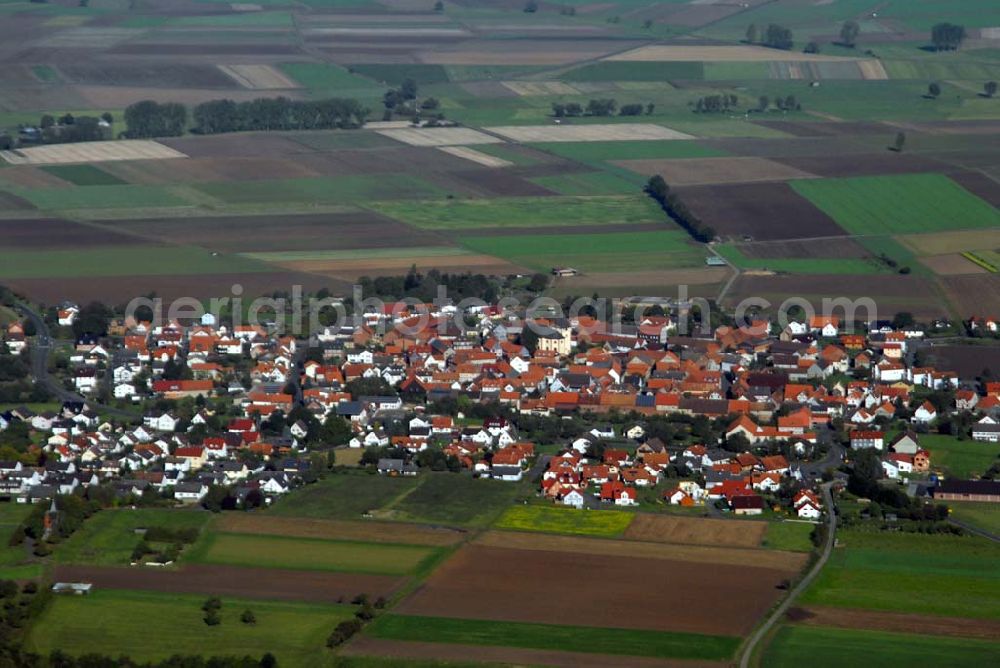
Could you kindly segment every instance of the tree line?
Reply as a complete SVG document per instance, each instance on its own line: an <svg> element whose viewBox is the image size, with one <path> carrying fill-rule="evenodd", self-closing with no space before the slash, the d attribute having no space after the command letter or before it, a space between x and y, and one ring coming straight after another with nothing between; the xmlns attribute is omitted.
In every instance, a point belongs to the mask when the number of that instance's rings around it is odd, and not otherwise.
<svg viewBox="0 0 1000 668"><path fill-rule="evenodd" d="M246 131L353 129L362 126L370 110L354 99L338 98L310 101L302 101L281 97L240 102L224 99L210 101L197 105L191 112L192 131L201 134L213 134ZM177 103L159 103L147 100L129 106L125 111L126 135L130 138L146 138L183 135L188 124L188 110L184 105Z"/></svg>
<svg viewBox="0 0 1000 668"><path fill-rule="evenodd" d="M634 103L624 104L619 108L617 101L613 98L591 99L586 106L575 102L564 103L558 102L552 103L553 116L557 118L589 116L614 116L617 110L618 116L638 116L643 114L650 115L654 112L656 106L652 103Z"/></svg>
<svg viewBox="0 0 1000 668"><path fill-rule="evenodd" d="M694 238L698 241L705 243L713 240L717 234L714 228L706 225L692 212L676 193L672 192L662 176L654 175L649 180L644 189L647 194L659 203L666 213L686 230Z"/></svg>

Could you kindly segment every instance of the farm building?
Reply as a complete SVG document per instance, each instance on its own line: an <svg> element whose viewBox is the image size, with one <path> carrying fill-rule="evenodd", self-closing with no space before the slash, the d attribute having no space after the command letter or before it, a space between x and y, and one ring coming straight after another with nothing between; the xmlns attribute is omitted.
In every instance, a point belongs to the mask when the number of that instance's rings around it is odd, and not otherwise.
<svg viewBox="0 0 1000 668"><path fill-rule="evenodd" d="M1000 482L985 480L947 480L938 485L933 491L933 495L936 500L981 502L1000 503Z"/></svg>

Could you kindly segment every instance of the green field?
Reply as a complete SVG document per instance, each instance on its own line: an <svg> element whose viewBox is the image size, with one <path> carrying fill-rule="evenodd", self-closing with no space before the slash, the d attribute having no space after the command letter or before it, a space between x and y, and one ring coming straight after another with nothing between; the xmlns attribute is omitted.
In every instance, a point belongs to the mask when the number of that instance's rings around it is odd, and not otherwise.
<svg viewBox="0 0 1000 668"><path fill-rule="evenodd" d="M731 657L739 643L739 639L734 637L612 628L601 628L431 617L423 617L388 614L376 620L367 630L373 637L400 640L519 647L594 653L709 660L724 660Z"/></svg>
<svg viewBox="0 0 1000 668"><path fill-rule="evenodd" d="M351 572L372 574L401 575L413 572L426 560L434 555L435 550L426 547L288 537L222 533L210 535L186 556L188 561L254 567Z"/></svg>
<svg viewBox="0 0 1000 668"><path fill-rule="evenodd" d="M328 476L296 492L293 498L279 500L269 512L278 515L294 517L307 517L341 519L360 519L362 515L371 511L376 511L415 489L421 482L420 477L387 477L364 473Z"/></svg>
<svg viewBox="0 0 1000 668"><path fill-rule="evenodd" d="M91 165L80 164L82 165L53 165L40 167L42 170L78 186L93 186L124 185L126 182L111 174Z"/></svg>
<svg viewBox="0 0 1000 668"><path fill-rule="evenodd" d="M328 178L322 177L312 177L282 180L239 182L233 183L222 182L201 184L195 187L202 192L230 204L271 204L278 202L307 204L353 202L389 198L399 199L422 198L445 194L439 188L417 176L408 174L386 175L354 175Z"/></svg>
<svg viewBox="0 0 1000 668"><path fill-rule="evenodd" d="M850 275L885 273L890 270L875 259L853 258L754 258L746 256L736 244L720 244L715 246L716 251L735 266L741 269L753 269L806 274L852 274Z"/></svg>
<svg viewBox="0 0 1000 668"><path fill-rule="evenodd" d="M156 526L173 529L203 528L211 516L207 511L142 508L138 509L117 509L98 512L90 518L69 538L60 544L55 552L55 560L60 563L117 566L125 566L129 564L133 549L140 543L141 537L135 530Z"/></svg>
<svg viewBox="0 0 1000 668"><path fill-rule="evenodd" d="M532 144L533 147L569 159L587 163L614 160L657 159L672 159L722 157L726 155L724 151L688 140L671 140L669 141L606 141L584 142L553 142Z"/></svg>
<svg viewBox="0 0 1000 668"><path fill-rule="evenodd" d="M41 570L41 564L36 564L26 545L8 545L14 532L33 509L29 504L19 504L11 502L0 504L0 578L23 579L37 577Z"/></svg>
<svg viewBox="0 0 1000 668"><path fill-rule="evenodd" d="M13 193L26 199L39 209L46 210L100 209L170 207L189 206L193 204L176 191L168 187L136 185L90 185L89 187L29 189L10 189Z"/></svg>
<svg viewBox="0 0 1000 668"><path fill-rule="evenodd" d="M637 267L652 268L672 268L701 266L704 261L704 254L691 245L686 233L673 230L658 232L625 232L614 234L533 235L529 237L503 236L464 237L459 241L470 249L508 259L518 264L546 271L554 266L567 265L585 271L634 271Z"/></svg>
<svg viewBox="0 0 1000 668"><path fill-rule="evenodd" d="M773 521L768 523L768 528L761 546L771 549L804 552L809 552L813 550L814 546L811 539L811 535L816 525L804 522L788 521Z"/></svg>
<svg viewBox="0 0 1000 668"><path fill-rule="evenodd" d="M641 186L642 178L637 176L635 180L631 181L611 173L603 172L593 172L536 177L530 180L537 184L562 195L575 196L602 195L623 195L634 194L637 188Z"/></svg>
<svg viewBox="0 0 1000 668"><path fill-rule="evenodd" d="M773 668L800 668L804 666L819 668L841 668L845 666L864 666L874 668L893 668L910 665L931 665L942 668L975 668L1000 662L1000 643L966 638L905 634L853 629L849 630L817 627L786 626L780 629L763 655L761 664Z"/></svg>
<svg viewBox="0 0 1000 668"><path fill-rule="evenodd" d="M907 612L919 611L923 614L1000 620L1000 570L984 567L1000 557L1000 545L978 537L951 536L942 534L880 533L857 530L838 531L839 544L820 576L802 598L804 603L854 608Z"/></svg>
<svg viewBox="0 0 1000 668"><path fill-rule="evenodd" d="M954 229L995 227L1000 224L1000 212L943 175L935 174L902 175L830 179L800 180L790 182L793 188L834 219L839 225L852 234L863 235L945 231Z"/></svg>
<svg viewBox="0 0 1000 668"><path fill-rule="evenodd" d="M284 73L307 88L317 97L325 97L374 94L379 95L384 91L384 87L368 78L354 74L345 69L332 64L324 63L284 63L280 68Z"/></svg>
<svg viewBox="0 0 1000 668"><path fill-rule="evenodd" d="M970 439L959 440L953 436L938 434L920 434L919 444L931 453L931 467L935 470L942 470L953 477L965 479L983 474L1000 456L1000 447L996 444L978 442Z"/></svg>
<svg viewBox="0 0 1000 668"><path fill-rule="evenodd" d="M25 251L0 250L0 278L64 278L90 276L172 275L223 273L228 274L270 272L272 267L235 255L213 255L208 251L200 248L181 246L150 246L121 246L88 248L86 253L70 250Z"/></svg>
<svg viewBox="0 0 1000 668"><path fill-rule="evenodd" d="M510 505L516 495L524 489L518 483L473 478L469 476L450 473L431 473L420 476L420 484L415 490L403 497L391 507L388 514L390 518L406 521L436 524L451 524L481 526L491 523L502 510Z"/></svg>
<svg viewBox="0 0 1000 668"><path fill-rule="evenodd" d="M222 623L211 627L204 624L201 606L206 596L113 590L98 590L85 597L62 596L57 598L43 614L27 637L27 649L47 655L56 648L74 654L126 655L135 661L161 661L175 654L208 656L251 655L256 659L268 652L273 653L281 666L319 666L324 664L326 637L339 622L351 618L355 610L344 606L223 598ZM247 626L238 620L245 609L252 610L258 622Z"/></svg>
<svg viewBox="0 0 1000 668"><path fill-rule="evenodd" d="M527 228L538 226L573 226L665 222L665 217L662 211L636 188L635 196L554 198L513 198L474 200L449 200L397 203L379 202L372 205L378 212L419 227L430 229L455 230L498 227Z"/></svg>
<svg viewBox="0 0 1000 668"><path fill-rule="evenodd" d="M586 535L604 537L618 537L628 528L634 516L629 513L618 511L592 511L554 506L530 505L510 507L495 524L495 528L525 531L535 531L553 533Z"/></svg>
<svg viewBox="0 0 1000 668"><path fill-rule="evenodd" d="M1000 536L1000 508L998 504L982 502L949 502L949 507L951 511L951 517L996 535Z"/></svg>

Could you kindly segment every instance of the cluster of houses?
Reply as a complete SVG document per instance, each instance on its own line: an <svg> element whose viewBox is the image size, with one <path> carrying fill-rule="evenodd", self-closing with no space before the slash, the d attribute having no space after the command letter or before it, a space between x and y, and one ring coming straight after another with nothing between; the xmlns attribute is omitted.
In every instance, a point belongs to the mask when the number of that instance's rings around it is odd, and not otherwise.
<svg viewBox="0 0 1000 668"><path fill-rule="evenodd" d="M661 314L614 326L591 317L530 319L496 306L469 309L460 315L474 326L459 327L455 306L386 304L300 340L259 325L222 325L209 315L192 324L114 321L106 338L77 340L70 359L69 379L82 396L94 396L102 382L113 399L149 405L189 398L225 398L235 414L225 427L192 440L191 430L212 421L206 408L183 420L170 408L148 412L140 427L104 421L83 406L53 415L6 415L0 420L23 419L41 434L48 458L141 489L172 490L179 500L193 500L215 483L270 495L285 493L298 480L310 425L300 420L279 436L263 436L260 424L275 414L303 408L320 423L336 416L351 427L350 447L388 446L406 455L378 462L385 475L415 475L414 457L436 447L478 475L518 481L535 459L534 445L520 440L514 425L499 417L470 428L447 416L425 414L428 403L448 400L500 404L512 415L688 415L731 420L724 437L743 446L737 454L710 442L672 453L635 433L617 434L643 444L632 453L608 448L596 459L587 457L588 446L575 443L550 461L542 476L542 493L560 502L579 506L591 499L621 505L638 504L637 489L661 483L667 466L680 463L705 477L704 486L686 482L664 495L670 503L689 504L724 498L735 512L751 514L763 509L762 492L772 491L797 470L783 457L754 455L777 444L791 457L809 459L816 451L819 433L836 421L850 432L851 447L885 450L885 475L895 477L929 469L929 453L905 440L888 444L877 426L904 415L917 429L931 425L939 416L932 403L916 398L926 391L956 388L954 409L978 413L972 438L996 442L1000 436L1000 384L964 388L955 373L908 364L910 349L924 332L874 322L865 334L843 333L837 317L818 317L777 330L763 319L740 328L723 326L702 337L675 335L675 315ZM347 389L352 381L377 381L394 390L382 396L356 396ZM14 323L5 333L5 345L13 352L28 345L23 328ZM79 309L63 305L58 314L60 324L71 325ZM238 455L250 451L266 464L249 470ZM819 508L813 497L795 511L805 518ZM610 437L592 433L594 443ZM522 336L529 326L536 336Z"/></svg>

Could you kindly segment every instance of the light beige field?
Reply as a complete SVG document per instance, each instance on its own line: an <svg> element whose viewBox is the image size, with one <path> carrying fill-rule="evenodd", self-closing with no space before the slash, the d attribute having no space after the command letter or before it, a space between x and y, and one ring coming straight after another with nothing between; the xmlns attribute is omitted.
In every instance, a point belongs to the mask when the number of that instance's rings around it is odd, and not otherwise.
<svg viewBox="0 0 1000 668"><path fill-rule="evenodd" d="M472 129L460 127L447 128L410 128L377 130L382 135L413 146L431 147L484 144L503 143L503 140Z"/></svg>
<svg viewBox="0 0 1000 668"><path fill-rule="evenodd" d="M442 152L477 163L481 165L493 168L499 168L513 166L514 163L464 146L443 146L437 148Z"/></svg>
<svg viewBox="0 0 1000 668"><path fill-rule="evenodd" d="M889 76L880 60L863 60L858 62L858 66L861 72L862 76L865 80L888 80Z"/></svg>
<svg viewBox="0 0 1000 668"><path fill-rule="evenodd" d="M858 59L818 54L811 54L752 46L700 46L651 45L608 56L603 60L614 61L635 61L656 62L685 61L720 62L731 61L802 61L823 62L856 60Z"/></svg>
<svg viewBox="0 0 1000 668"><path fill-rule="evenodd" d="M613 164L645 176L659 174L672 186L763 182L795 179L816 178L816 175L765 158L749 157L724 157L718 158L668 159L646 159L613 161Z"/></svg>
<svg viewBox="0 0 1000 668"><path fill-rule="evenodd" d="M989 273L986 269L969 260L959 253L951 253L947 254L928 256L920 258L921 262L937 274L943 276L950 276L972 274L982 274Z"/></svg>
<svg viewBox="0 0 1000 668"><path fill-rule="evenodd" d="M355 27L340 27L336 28L310 28L302 32L309 37L364 37L379 38L392 37L404 39L409 38L452 38L469 37L473 34L467 30L456 28L377 28Z"/></svg>
<svg viewBox="0 0 1000 668"><path fill-rule="evenodd" d="M225 74L245 88L256 90L265 89L281 89L300 88L299 84L289 78L278 69L269 65L257 65L238 64L234 65L219 65L218 68Z"/></svg>
<svg viewBox="0 0 1000 668"><path fill-rule="evenodd" d="M125 140L121 141L90 142L41 146L17 150L0 152L0 157L12 164L30 164L34 165L49 164L84 163L112 161L186 158L185 154L157 142L149 140Z"/></svg>
<svg viewBox="0 0 1000 668"><path fill-rule="evenodd" d="M1000 248L1000 229L975 230L904 235L896 239L920 255L932 255L972 251L989 248Z"/></svg>
<svg viewBox="0 0 1000 668"><path fill-rule="evenodd" d="M74 27L53 33L36 42L36 46L51 48L106 48L141 35L146 31L140 29L105 27Z"/></svg>
<svg viewBox="0 0 1000 668"><path fill-rule="evenodd" d="M534 142L624 141L645 140L670 140L693 139L693 136L658 125L647 123L622 123L616 124L566 125L515 126L497 126L484 128L488 131L514 141L527 143Z"/></svg>
<svg viewBox="0 0 1000 668"><path fill-rule="evenodd" d="M555 81L542 82L528 81L519 82L513 81L501 82L503 86L520 96L559 95L575 95L581 93L578 89L566 83Z"/></svg>

